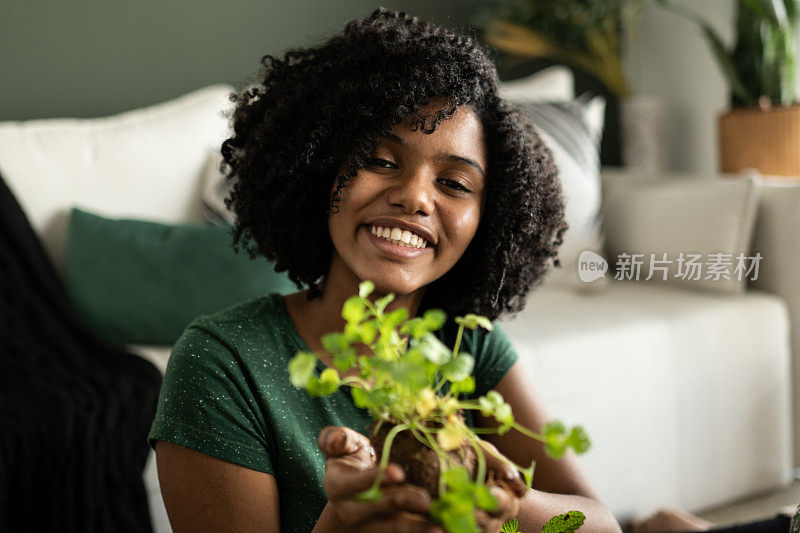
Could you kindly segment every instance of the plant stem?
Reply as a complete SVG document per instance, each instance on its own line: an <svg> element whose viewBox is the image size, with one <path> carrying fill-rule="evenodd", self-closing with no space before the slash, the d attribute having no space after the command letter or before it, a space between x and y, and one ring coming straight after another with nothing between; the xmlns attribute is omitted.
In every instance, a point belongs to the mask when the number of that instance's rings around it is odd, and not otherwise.
<svg viewBox="0 0 800 533"><path fill-rule="evenodd" d="M437 453L439 460L439 494L443 494L446 488L444 482L443 473L446 466L449 470L449 465L447 460L447 456L441 449L424 426L419 426L418 428L427 441L427 445ZM426 443L418 436L416 429L412 429L412 432L417 439L424 444Z"/></svg>
<svg viewBox="0 0 800 533"><path fill-rule="evenodd" d="M407 424L398 424L390 430L385 439L383 445L380 464L379 465L380 467L378 475L370 490L379 488L382 481L382 478L389 461L389 455L392 441L399 432L407 429L411 426Z"/></svg>
<svg viewBox="0 0 800 533"><path fill-rule="evenodd" d="M364 380L356 376L345 376L347 377L341 378L341 382L346 385L351 383L355 383L361 386L361 388L367 391L371 390L370 385Z"/></svg>
<svg viewBox="0 0 800 533"><path fill-rule="evenodd" d="M530 437L541 442L545 442L544 437L526 428L515 422L512 425L513 428Z"/></svg>
<svg viewBox="0 0 800 533"><path fill-rule="evenodd" d="M468 440L475 450L478 458L478 469L476 477L476 483L483 485L485 481L486 471L486 460L483 452L483 448L479 441L481 440L467 432Z"/></svg>
<svg viewBox="0 0 800 533"><path fill-rule="evenodd" d="M462 322L459 327L455 344L453 349L452 356L453 357L455 358L458 354L458 350L459 350L463 332L465 326Z"/></svg>

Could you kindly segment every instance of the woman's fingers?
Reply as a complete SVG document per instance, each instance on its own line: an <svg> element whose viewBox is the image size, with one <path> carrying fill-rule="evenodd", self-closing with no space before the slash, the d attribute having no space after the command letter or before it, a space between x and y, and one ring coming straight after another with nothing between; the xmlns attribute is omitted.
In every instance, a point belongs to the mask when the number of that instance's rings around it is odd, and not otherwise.
<svg viewBox="0 0 800 533"><path fill-rule="evenodd" d="M494 445L487 441L481 439L481 446L484 448L488 471L494 471L497 479L503 482L516 497L521 498L526 494L528 489L519 472L516 468L507 462L500 459L499 457L504 457L497 449Z"/></svg>
<svg viewBox="0 0 800 533"><path fill-rule="evenodd" d="M341 515L346 516L347 523L354 524L360 524L364 522L373 522L377 519L393 517L398 513L406 513L427 521L430 525L434 523L429 516L431 498L425 489L413 485L406 484L383 488L380 500L372 502L359 502L352 500L343 500L337 503L340 508Z"/></svg>
<svg viewBox="0 0 800 533"><path fill-rule="evenodd" d="M499 486L495 486L490 489L492 495L498 500L498 507L493 511L485 512L491 517L506 519L517 515L519 508L519 498L508 490Z"/></svg>
<svg viewBox="0 0 800 533"><path fill-rule="evenodd" d="M324 489L329 500L352 498L358 493L366 490L371 487L379 473L380 468L377 464L370 467L364 467L360 465L354 465L350 456L335 458L326 460L326 473L323 481ZM382 479L381 486L391 486L402 482L405 476L401 467L394 463L388 463Z"/></svg>
<svg viewBox="0 0 800 533"><path fill-rule="evenodd" d="M320 432L318 439L318 446L322 452L325 459L351 454L355 454L360 452L365 460L374 461L375 453L368 439L363 435L347 427L327 426Z"/></svg>

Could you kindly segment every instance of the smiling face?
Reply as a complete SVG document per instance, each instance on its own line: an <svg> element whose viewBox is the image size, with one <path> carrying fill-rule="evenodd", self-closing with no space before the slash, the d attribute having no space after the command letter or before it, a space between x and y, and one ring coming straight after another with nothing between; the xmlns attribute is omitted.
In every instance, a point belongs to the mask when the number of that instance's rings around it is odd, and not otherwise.
<svg viewBox="0 0 800 533"><path fill-rule="evenodd" d="M393 292L399 296L420 291L450 270L463 255L478 228L485 196L486 152L483 131L479 118L470 108L462 106L451 118L440 122L436 131L430 134L409 130L409 120L394 127L389 135L380 138L368 164L344 188L338 212L329 217L329 229L334 248L329 281L356 285L360 280L371 279L381 293ZM410 237L410 246L396 245L398 238ZM420 249L420 237L424 239L426 246ZM436 109L430 106L423 109L423 113ZM334 275L350 278L333 280Z"/></svg>

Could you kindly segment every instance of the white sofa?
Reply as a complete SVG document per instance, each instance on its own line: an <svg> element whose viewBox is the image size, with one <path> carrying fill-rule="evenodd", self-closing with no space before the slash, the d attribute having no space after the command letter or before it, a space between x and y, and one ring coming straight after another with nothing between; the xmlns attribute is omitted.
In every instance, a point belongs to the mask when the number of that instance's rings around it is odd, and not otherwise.
<svg viewBox="0 0 800 533"><path fill-rule="evenodd" d="M677 505L694 511L787 482L794 463L791 458L790 369L800 356L800 290L792 276L800 258L800 185L785 185L763 178L753 248L766 257L759 278L744 295L729 295L652 283L612 280L605 291L587 293L549 286L532 295L525 311L503 323L530 375L531 385L543 398L551 413L568 423L583 423L593 440L593 449L581 460L602 497L620 519L641 515L663 505ZM66 214L73 204L111 217L131 217L170 222L201 221L199 176L208 152L225 136L226 119L215 110L226 104L227 86L213 86L162 105L101 119L0 122L0 174L18 199L59 271L63 263ZM156 531L169 531L151 454L145 474ZM130 346L164 370L170 346ZM636 177L610 171L603 180L624 187ZM603 215L610 221L619 214L607 209ZM608 235L607 247L614 248L613 235Z"/></svg>

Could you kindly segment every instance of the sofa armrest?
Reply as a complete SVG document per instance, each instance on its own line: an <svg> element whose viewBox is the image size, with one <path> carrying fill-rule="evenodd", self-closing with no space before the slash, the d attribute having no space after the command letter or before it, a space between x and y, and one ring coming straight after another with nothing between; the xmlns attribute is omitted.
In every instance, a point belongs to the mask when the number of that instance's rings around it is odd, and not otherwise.
<svg viewBox="0 0 800 533"><path fill-rule="evenodd" d="M754 221L752 232L741 232L748 239L745 248L749 256L761 255L757 273L751 272L746 278L746 287L771 293L782 299L786 305L790 327L792 368L787 370L792 376L792 406L795 421L793 429L794 449L794 467L800 468L800 364L800 182L777 177L764 177L749 173L757 185L754 206ZM615 209L624 210L614 199L614 195L629 187L641 186L642 177L618 168L604 168L602 173L604 206L603 213L609 223L620 215ZM658 181L687 178L696 179L699 185L718 178L719 174L670 174L659 177ZM610 252L621 249L623 243L615 242L618 232L608 231L605 237L606 250ZM629 218L624 222L636 226L636 221ZM609 255L609 263L614 259Z"/></svg>
<svg viewBox="0 0 800 533"><path fill-rule="evenodd" d="M789 315L792 361L792 407L794 414L794 468L800 467L800 423L797 418L800 413L800 183L780 178L761 178L761 193L752 244L753 254L760 253L762 257L757 278L749 282L749 287L772 293L778 296L786 303Z"/></svg>
<svg viewBox="0 0 800 533"><path fill-rule="evenodd" d="M759 200L759 181L755 176L739 175L726 179L714 174L664 174L651 181L639 177L636 173L604 169L602 173L603 187L603 225L605 232L605 248L611 273L629 279L645 280L728 294L744 293L747 267L753 262L749 257L749 248Z"/></svg>

